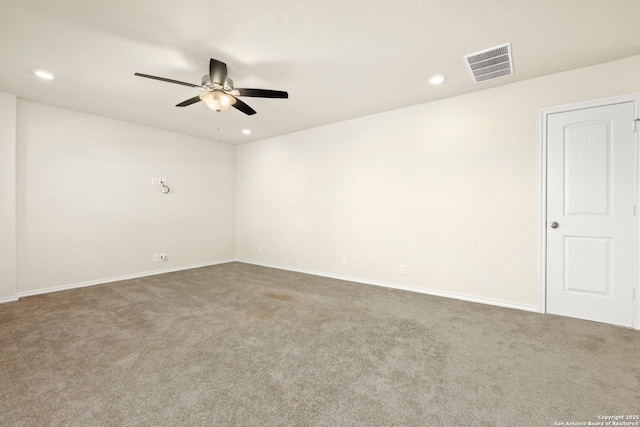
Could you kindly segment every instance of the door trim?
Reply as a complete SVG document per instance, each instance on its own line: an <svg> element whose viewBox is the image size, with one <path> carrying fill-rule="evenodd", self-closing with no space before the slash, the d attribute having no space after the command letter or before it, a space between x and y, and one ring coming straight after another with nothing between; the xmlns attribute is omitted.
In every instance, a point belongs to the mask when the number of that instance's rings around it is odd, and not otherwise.
<svg viewBox="0 0 640 427"><path fill-rule="evenodd" d="M547 107L539 109L538 162L538 286L538 311L543 314L547 312L546 307L546 293L547 289L546 274L547 267L546 256L547 243L546 239L547 189L547 119L550 114L565 112L630 102L634 103L635 114L636 118L640 118L640 93L631 94ZM636 212L634 223L634 254L633 279L636 297L633 306L632 324L634 329L640 330L640 289L638 277L638 266L640 262L638 246L640 239L638 219L640 212ZM639 155L640 131L640 123L638 123L638 129L634 134L634 164L635 174L634 185L635 203L637 207L640 198L640 173L639 169L640 161Z"/></svg>

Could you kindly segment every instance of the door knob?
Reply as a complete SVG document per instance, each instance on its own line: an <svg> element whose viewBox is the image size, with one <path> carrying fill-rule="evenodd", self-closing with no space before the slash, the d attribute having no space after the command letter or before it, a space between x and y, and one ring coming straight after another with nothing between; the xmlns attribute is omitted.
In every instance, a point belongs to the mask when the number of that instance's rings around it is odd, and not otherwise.
<svg viewBox="0 0 640 427"><path fill-rule="evenodd" d="M559 223L554 221L554 223L553 221L550 225L550 227L555 229L559 227Z"/></svg>

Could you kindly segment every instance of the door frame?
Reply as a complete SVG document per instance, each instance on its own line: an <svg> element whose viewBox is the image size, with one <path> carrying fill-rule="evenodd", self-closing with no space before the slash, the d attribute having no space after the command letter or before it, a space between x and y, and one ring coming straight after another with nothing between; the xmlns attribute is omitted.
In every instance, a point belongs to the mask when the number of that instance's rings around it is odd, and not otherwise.
<svg viewBox="0 0 640 427"><path fill-rule="evenodd" d="M640 93L631 94L604 98L554 106L539 109L538 162L538 285L538 311L542 314L546 313L547 281L547 260L546 256L547 246L546 232L547 208L547 146L548 142L547 127L547 119L550 114L558 113L630 102L634 103L636 119L640 118ZM640 214L637 210L634 222L634 253L633 280L635 292L635 300L633 306L632 325L633 329L640 330L640 292L638 268L640 261L638 244L640 240L640 231L638 218ZM640 199L640 173L639 169L640 161L640 122L636 122L637 130L634 134L634 168L635 172L634 185L635 203L637 207Z"/></svg>

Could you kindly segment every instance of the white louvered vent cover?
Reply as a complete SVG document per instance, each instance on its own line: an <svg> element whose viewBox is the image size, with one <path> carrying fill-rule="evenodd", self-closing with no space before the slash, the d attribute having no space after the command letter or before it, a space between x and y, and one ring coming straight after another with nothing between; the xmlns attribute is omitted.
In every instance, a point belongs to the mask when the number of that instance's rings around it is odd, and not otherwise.
<svg viewBox="0 0 640 427"><path fill-rule="evenodd" d="M477 83L494 79L514 74L513 70L510 47L509 43L464 56L467 64L475 82Z"/></svg>

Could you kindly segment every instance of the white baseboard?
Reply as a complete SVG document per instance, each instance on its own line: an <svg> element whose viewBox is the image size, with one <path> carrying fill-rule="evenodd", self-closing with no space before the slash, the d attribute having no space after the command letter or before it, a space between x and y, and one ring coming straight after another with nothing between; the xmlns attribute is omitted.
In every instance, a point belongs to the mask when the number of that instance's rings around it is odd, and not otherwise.
<svg viewBox="0 0 640 427"><path fill-rule="evenodd" d="M18 292L14 302L19 298L36 295L62 291L79 288L127 280L179 271L210 266L236 261L233 259L226 259L210 262L183 266L132 274L109 278L93 280L84 282L30 291L22 292Z"/></svg>
<svg viewBox="0 0 640 427"><path fill-rule="evenodd" d="M393 283L332 274L316 271L289 267L280 265L258 262L246 259L236 258L236 261L249 264L278 269L308 274L318 276L353 282L384 287L425 294L435 296L443 297L478 303L526 311L539 313L538 306L521 304L481 297L443 291L422 289Z"/></svg>
<svg viewBox="0 0 640 427"><path fill-rule="evenodd" d="M12 297L6 297L0 298L0 304L14 302L18 301L19 298L14 296L10 296Z"/></svg>
<svg viewBox="0 0 640 427"><path fill-rule="evenodd" d="M211 262L151 271L95 280L25 292L18 292L16 297L10 297L0 298L0 303L17 302L19 298L103 284L144 277L227 263L235 261L260 266L330 278L364 284L384 287L454 299L532 312L539 312L537 306L520 304L499 300L450 292L417 288L393 283L340 275L330 274L323 272L260 262L238 258L221 260Z"/></svg>

